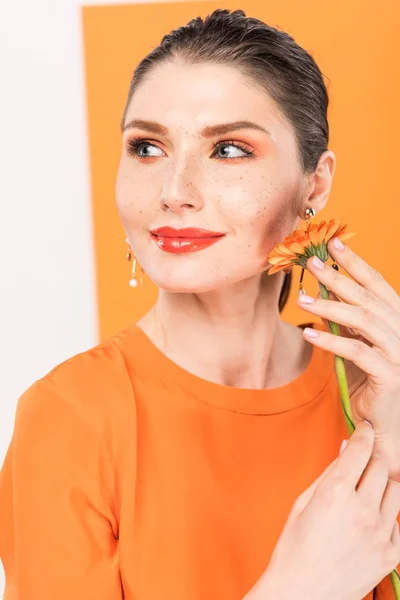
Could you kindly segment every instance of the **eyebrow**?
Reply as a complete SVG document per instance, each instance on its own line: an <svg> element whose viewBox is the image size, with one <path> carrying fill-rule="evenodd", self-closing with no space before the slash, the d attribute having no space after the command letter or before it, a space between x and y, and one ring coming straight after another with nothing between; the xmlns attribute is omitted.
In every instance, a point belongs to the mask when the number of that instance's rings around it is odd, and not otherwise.
<svg viewBox="0 0 400 600"><path fill-rule="evenodd" d="M253 122L245 120L208 126L200 132L200 137L209 138L225 134L232 131L243 129L251 129L261 131L272 137L271 133L261 126ZM135 119L130 121L123 127L122 132L124 132L128 129L132 128L136 128L148 131L160 135L166 135L168 132L167 128L156 122L139 119Z"/></svg>

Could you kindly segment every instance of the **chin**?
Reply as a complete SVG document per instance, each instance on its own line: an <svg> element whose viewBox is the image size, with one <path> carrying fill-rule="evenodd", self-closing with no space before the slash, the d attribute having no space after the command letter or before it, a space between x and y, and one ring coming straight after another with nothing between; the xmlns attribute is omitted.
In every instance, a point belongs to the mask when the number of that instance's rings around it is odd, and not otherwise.
<svg viewBox="0 0 400 600"><path fill-rule="evenodd" d="M169 293L192 293L192 294L209 292L223 286L222 282L206 280L203 281L194 279L196 278L192 276L189 278L184 278L179 277L173 278L153 278L152 281L161 289Z"/></svg>
<svg viewBox="0 0 400 600"><path fill-rule="evenodd" d="M199 272L192 266L189 270L180 268L182 269L171 270L168 274L165 270L161 271L157 269L149 269L146 274L158 288L170 293L200 293L209 292L222 287L227 284L227 279L216 276L211 277L208 271L203 269Z"/></svg>

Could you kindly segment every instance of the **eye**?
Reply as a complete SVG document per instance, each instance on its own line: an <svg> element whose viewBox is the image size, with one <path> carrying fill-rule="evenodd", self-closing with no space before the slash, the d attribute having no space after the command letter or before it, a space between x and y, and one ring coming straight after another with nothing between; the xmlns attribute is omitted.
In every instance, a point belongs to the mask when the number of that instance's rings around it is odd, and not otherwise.
<svg viewBox="0 0 400 600"><path fill-rule="evenodd" d="M146 149L150 147L157 149L162 153L161 149L147 141L142 138L133 138L128 141L128 146L127 151L130 156L134 156L140 159L144 159L148 157L160 156L163 154L152 154L147 151L141 154L141 149Z"/></svg>
<svg viewBox="0 0 400 600"><path fill-rule="evenodd" d="M153 144L148 140L139 137L135 138L129 139L127 143L127 151L129 155L137 158L140 160L144 160L147 158L151 158L164 155L163 154L162 150L157 146ZM222 141L214 144L214 151L212 156L223 148L228 148L230 147L234 149L233 151L224 152L223 155L218 157L218 159L240 159L254 157L254 152L238 142L230 141ZM159 153L155 152L151 153L150 148L153 148L159 151Z"/></svg>
<svg viewBox="0 0 400 600"><path fill-rule="evenodd" d="M238 159L246 158L254 156L254 152L237 142L231 141L224 141L214 144L214 153L218 151L222 148L226 148L230 147L235 148L232 156L228 156L226 152L223 158L231 159L240 158ZM246 156L238 156L238 150Z"/></svg>

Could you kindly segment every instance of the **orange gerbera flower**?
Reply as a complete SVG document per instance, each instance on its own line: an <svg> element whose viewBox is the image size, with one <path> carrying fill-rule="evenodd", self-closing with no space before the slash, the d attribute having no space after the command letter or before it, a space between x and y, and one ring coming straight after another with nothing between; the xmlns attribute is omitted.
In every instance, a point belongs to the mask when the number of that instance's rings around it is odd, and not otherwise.
<svg viewBox="0 0 400 600"><path fill-rule="evenodd" d="M268 256L268 262L273 265L267 273L270 275L294 265L301 265L305 270L307 261L312 256L316 256L326 263L329 257L327 246L330 239L337 237L344 241L356 235L356 233L347 232L347 225L342 223L342 220L333 218L329 222L323 221L320 223L308 223L306 230L295 230L291 235L286 237L283 241L275 246Z"/></svg>

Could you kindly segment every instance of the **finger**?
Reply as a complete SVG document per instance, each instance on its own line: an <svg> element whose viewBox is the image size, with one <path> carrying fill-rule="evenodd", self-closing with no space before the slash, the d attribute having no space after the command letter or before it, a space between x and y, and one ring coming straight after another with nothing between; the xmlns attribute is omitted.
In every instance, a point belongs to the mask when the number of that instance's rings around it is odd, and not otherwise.
<svg viewBox="0 0 400 600"><path fill-rule="evenodd" d="M336 465L338 460L338 456L334 461L329 464L323 472L303 493L297 498L295 506L296 510L296 514L301 513L306 507L310 501L314 494L318 486L326 477L332 470Z"/></svg>
<svg viewBox="0 0 400 600"><path fill-rule="evenodd" d="M325 285L328 289L332 291L341 299L348 304L361 306L366 304L366 300L370 298L372 294L365 289L355 281L344 274L331 267L327 262L323 262L323 268L321 269L317 268L314 261L314 257L310 257L307 261L306 265L308 271L314 275L318 281Z"/></svg>
<svg viewBox="0 0 400 600"><path fill-rule="evenodd" d="M361 336L360 332L355 329L351 327L348 327L342 324L338 323L340 330L340 335L347 337L359 337ZM330 290L328 290L329 300L339 302L341 302L340 298ZM327 331L330 331L329 321L325 316L319 315ZM322 299L321 292L318 292L317 299Z"/></svg>
<svg viewBox="0 0 400 600"><path fill-rule="evenodd" d="M304 330L304 337L314 345L320 346L336 355L353 362L364 372L379 381L382 381L386 383L398 378L398 365L389 360L380 352L358 339L344 337L323 331L319 331L310 336L307 327Z"/></svg>
<svg viewBox="0 0 400 600"><path fill-rule="evenodd" d="M367 322L368 329L368 319L365 313L367 308L371 316L376 315L378 323L386 323L389 327L393 334L400 338L400 298L398 296L397 307L383 300L368 289L367 286L363 287L345 275L338 272L326 263L319 261L322 266L322 270L316 267L314 261L317 257L312 257L307 260L307 268L317 279L321 283L330 289L349 306L352 305L364 309L360 314L364 315L363 322ZM310 305L307 309L313 312L314 305ZM331 320L336 320L327 314L324 316ZM339 318L335 322L341 322ZM364 336L369 339L368 334ZM344 321L343 324L347 325Z"/></svg>
<svg viewBox="0 0 400 600"><path fill-rule="evenodd" d="M393 524L396 520L400 512L400 483L399 483L389 479L381 502L380 511L384 524L387 535L389 535L393 528Z"/></svg>
<svg viewBox="0 0 400 600"><path fill-rule="evenodd" d="M331 239L328 244L328 251L330 255L337 264L343 267L350 276L361 286L375 295L397 312L400 310L400 297L397 293L382 276L365 261L352 250L348 246L344 245L344 251L338 250Z"/></svg>
<svg viewBox="0 0 400 600"><path fill-rule="evenodd" d="M388 484L389 472L389 467L386 460L379 456L372 456L357 486L357 492L362 499L377 513L380 513L382 500Z"/></svg>
<svg viewBox="0 0 400 600"><path fill-rule="evenodd" d="M344 302L339 302L326 299L317 298L313 303L309 302L309 297L301 293L298 297L298 305L308 312L340 325L340 334L346 336L346 330L350 332L350 328L354 329L373 345L381 350L389 360L396 362L400 361L399 339L400 335L400 317L392 318L390 324L373 311L362 307L349 305Z"/></svg>
<svg viewBox="0 0 400 600"><path fill-rule="evenodd" d="M346 448L340 456L332 472L340 478L346 479L355 490L358 483L371 458L374 443L375 433L372 427L364 422L361 422L356 425L356 429L348 441Z"/></svg>
<svg viewBox="0 0 400 600"><path fill-rule="evenodd" d="M330 300L340 302L340 298L330 290L326 290L328 291L329 299ZM317 298L322 299L322 296L320 290L317 295Z"/></svg>

